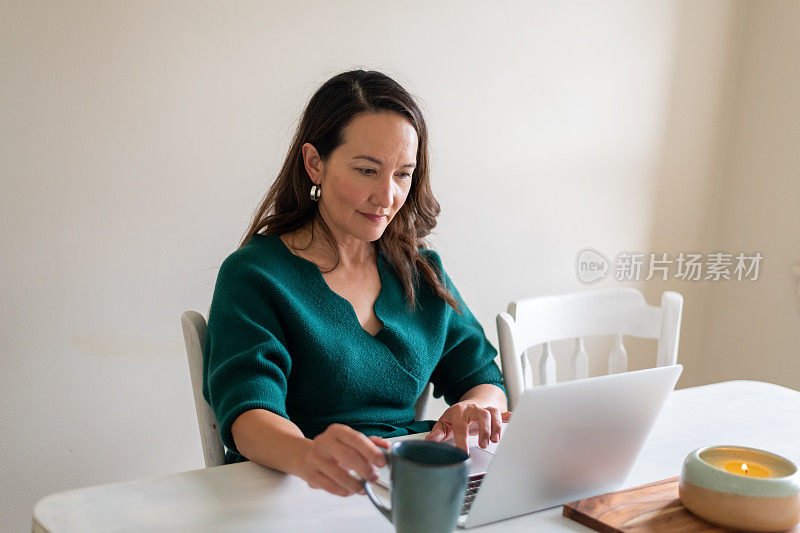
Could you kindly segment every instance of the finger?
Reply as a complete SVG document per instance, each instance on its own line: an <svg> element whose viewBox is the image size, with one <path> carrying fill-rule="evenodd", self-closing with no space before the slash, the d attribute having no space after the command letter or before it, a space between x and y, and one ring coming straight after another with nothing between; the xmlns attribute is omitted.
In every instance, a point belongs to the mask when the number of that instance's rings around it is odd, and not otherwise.
<svg viewBox="0 0 800 533"><path fill-rule="evenodd" d="M488 444L489 438L491 434L491 426L492 418L490 413L487 409L476 406L471 406L471 408L465 413L468 418L477 425L478 431L478 443L481 448L485 448Z"/></svg>
<svg viewBox="0 0 800 533"><path fill-rule="evenodd" d="M319 470L338 485L338 489L344 492L343 496L347 496L359 492L363 488L362 481L357 479L349 473L347 468L340 464L333 462L323 461L319 466Z"/></svg>
<svg viewBox="0 0 800 533"><path fill-rule="evenodd" d="M334 445L333 458L340 466L346 470L352 469L363 479L374 481L378 479L378 467L371 463L357 450L352 447L348 444L337 441Z"/></svg>
<svg viewBox="0 0 800 533"><path fill-rule="evenodd" d="M378 467L382 467L386 465L385 456L379 447L363 434L348 427L348 431L342 431L338 436L338 440L342 443L350 447L359 453L363 458L367 462Z"/></svg>
<svg viewBox="0 0 800 533"><path fill-rule="evenodd" d="M391 444L389 441L377 436L370 436L367 438L380 447L386 449L390 448Z"/></svg>
<svg viewBox="0 0 800 533"><path fill-rule="evenodd" d="M452 425L448 423L444 426L444 430L445 432L443 436L442 434L441 441L446 441L453 438L454 434Z"/></svg>
<svg viewBox="0 0 800 533"><path fill-rule="evenodd" d="M507 411L502 413L502 422L507 422L511 417L511 415L512 413Z"/></svg>
<svg viewBox="0 0 800 533"><path fill-rule="evenodd" d="M469 453L469 450L467 442L468 432L468 421L463 418L459 418L452 422L451 426L453 432L455 445L460 448Z"/></svg>
<svg viewBox="0 0 800 533"><path fill-rule="evenodd" d="M495 407L491 407L487 409L491 415L491 438L490 436L492 442L499 442L501 431L502 426L501 419L501 413L499 409Z"/></svg>
<svg viewBox="0 0 800 533"><path fill-rule="evenodd" d="M363 479L373 480L378 478L378 469L374 466L357 450L351 445L341 441L346 440L349 434L354 434L363 438L368 444L376 449L381 456L383 455L379 448L363 435L344 425L333 424L330 431L326 430L325 435L318 436L315 440L319 440L319 445L314 449L319 464L339 464L346 471L352 470Z"/></svg>
<svg viewBox="0 0 800 533"><path fill-rule="evenodd" d="M353 493L346 489L327 475L321 471L317 471L313 477L312 481L308 481L308 485L312 488L325 490L325 491L335 495L345 497Z"/></svg>
<svg viewBox="0 0 800 533"><path fill-rule="evenodd" d="M444 425L441 421L437 421L432 428L429 434L425 438L425 440L430 440L438 442L444 440L444 437L447 432L444 427Z"/></svg>

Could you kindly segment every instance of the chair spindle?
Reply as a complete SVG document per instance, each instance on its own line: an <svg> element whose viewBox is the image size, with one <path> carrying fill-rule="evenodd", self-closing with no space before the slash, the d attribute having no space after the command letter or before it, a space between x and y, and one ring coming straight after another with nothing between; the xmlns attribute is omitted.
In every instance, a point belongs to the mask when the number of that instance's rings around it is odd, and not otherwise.
<svg viewBox="0 0 800 533"><path fill-rule="evenodd" d="M580 379L588 377L589 371L589 366L588 355L585 348L584 342L582 337L577 337L575 350L572 359L572 379Z"/></svg>
<svg viewBox="0 0 800 533"><path fill-rule="evenodd" d="M551 342L546 342L543 346L543 350L539 365L540 376L542 384L552 384L557 382L556 371L556 363L555 358L551 349Z"/></svg>
<svg viewBox="0 0 800 533"><path fill-rule="evenodd" d="M611 374L623 372L627 371L628 362L627 353L622 341L622 335L617 333L614 344L609 354L608 367L608 373Z"/></svg>

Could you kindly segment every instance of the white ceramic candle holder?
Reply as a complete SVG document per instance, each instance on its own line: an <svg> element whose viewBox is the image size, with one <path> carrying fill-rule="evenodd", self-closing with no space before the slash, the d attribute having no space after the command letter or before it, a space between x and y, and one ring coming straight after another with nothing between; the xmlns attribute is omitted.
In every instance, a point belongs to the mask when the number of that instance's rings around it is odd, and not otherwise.
<svg viewBox="0 0 800 533"><path fill-rule="evenodd" d="M679 482L679 497L684 506L699 517L720 526L747 531L785 531L800 523L800 475L795 464L782 456L758 449L738 446L713 446L695 449L684 460Z"/></svg>

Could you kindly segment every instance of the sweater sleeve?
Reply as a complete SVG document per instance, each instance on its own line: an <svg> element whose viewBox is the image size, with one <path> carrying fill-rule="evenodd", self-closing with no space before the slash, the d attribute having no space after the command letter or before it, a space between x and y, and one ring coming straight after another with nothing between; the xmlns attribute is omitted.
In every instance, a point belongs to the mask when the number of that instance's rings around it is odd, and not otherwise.
<svg viewBox="0 0 800 533"><path fill-rule="evenodd" d="M239 415L250 409L265 409L288 419L286 408L287 381L291 368L291 362L281 325L276 315L267 278L256 266L240 259L235 253L222 263L219 271L210 310L204 350L204 372L203 393L213 410L218 422L222 442L229 449L239 454L231 433L231 426Z"/></svg>
<svg viewBox="0 0 800 533"><path fill-rule="evenodd" d="M439 274L445 286L457 300L461 314L445 303L446 334L443 354L431 377L434 387L433 396L437 398L444 396L446 402L450 405L456 404L466 392L480 384L493 384L505 391L501 372L494 360L497 352L488 340L481 325L473 315L443 268L441 260L435 251L427 250L426 254L430 263Z"/></svg>

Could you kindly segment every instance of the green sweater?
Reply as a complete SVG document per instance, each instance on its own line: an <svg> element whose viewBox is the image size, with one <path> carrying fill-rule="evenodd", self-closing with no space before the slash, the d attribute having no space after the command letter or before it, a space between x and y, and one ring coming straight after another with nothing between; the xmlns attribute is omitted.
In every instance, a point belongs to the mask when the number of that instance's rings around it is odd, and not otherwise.
<svg viewBox="0 0 800 533"><path fill-rule="evenodd" d="M373 308L383 327L374 337L362 328L351 304L328 287L317 265L292 253L278 236L255 235L242 247L226 258L219 271L211 305L204 351L203 394L216 415L228 463L247 461L238 451L231 435L231 424L242 413L251 409L265 409L295 422L307 438L314 438L333 423L345 424L365 434L386 437L429 431L436 421L415 421L415 403L429 380L434 384L433 397L444 397L448 404L456 403L467 390L487 382L503 388L501 373L493 360L497 353L442 268L440 256L432 250L420 250L458 301L464 314L459 315L421 279L416 311L410 312L401 284L389 259L380 252L376 259L382 287Z"/></svg>

